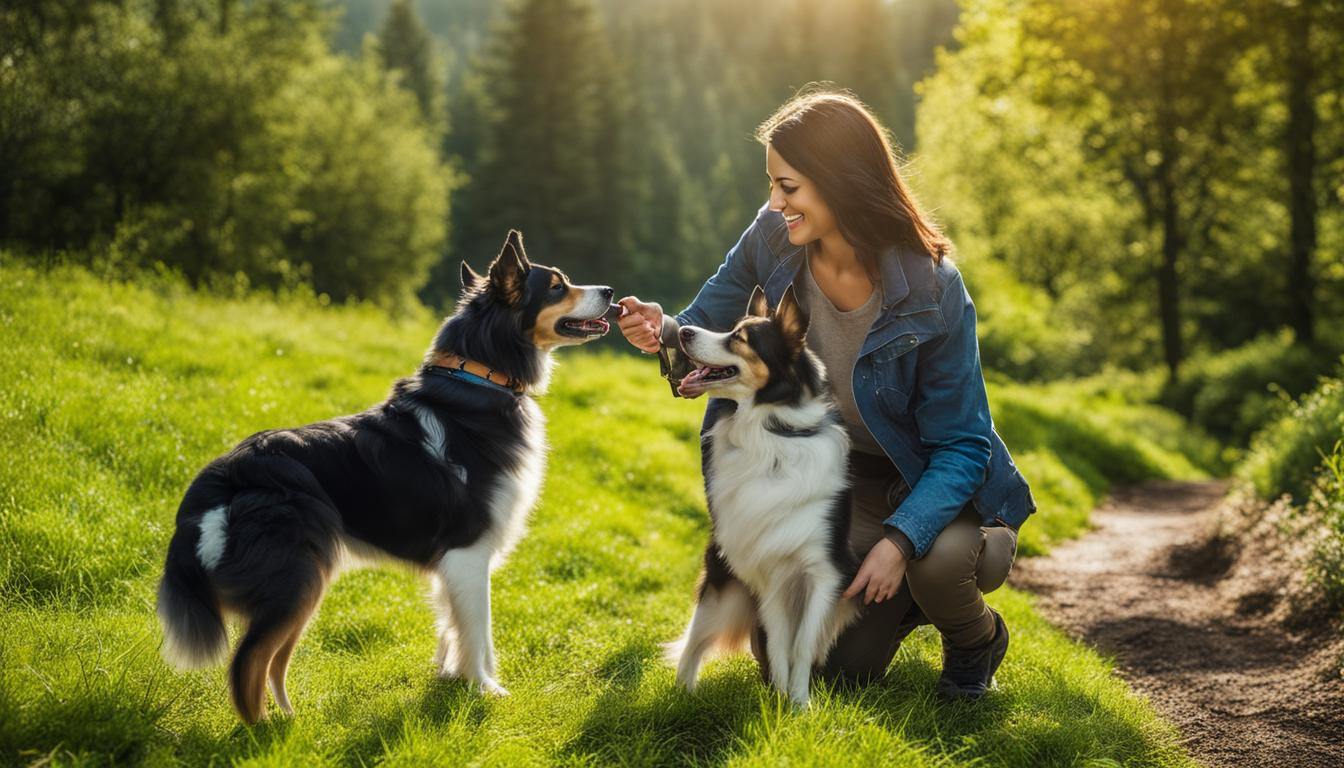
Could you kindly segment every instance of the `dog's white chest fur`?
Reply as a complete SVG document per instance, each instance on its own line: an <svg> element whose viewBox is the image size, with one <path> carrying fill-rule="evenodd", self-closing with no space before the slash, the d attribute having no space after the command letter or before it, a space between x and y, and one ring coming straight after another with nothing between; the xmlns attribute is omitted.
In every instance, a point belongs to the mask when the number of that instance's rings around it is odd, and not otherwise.
<svg viewBox="0 0 1344 768"><path fill-rule="evenodd" d="M522 436L521 461L515 468L502 474L491 494L489 504L493 523L485 535L491 540L493 552L492 567L498 566L517 543L525 531L528 516L541 491L546 467L545 416L532 398L524 398L522 405L525 412L525 424Z"/></svg>
<svg viewBox="0 0 1344 768"><path fill-rule="evenodd" d="M842 426L831 423L812 436L785 436L769 432L764 425L776 409L745 407L716 424L711 433L713 450L710 463L709 502L714 514L715 540L736 574L756 590L780 570L825 561L830 543L830 514L837 495L847 486L846 463L849 439ZM787 420L796 424L818 423L825 415L824 405L788 410Z"/></svg>

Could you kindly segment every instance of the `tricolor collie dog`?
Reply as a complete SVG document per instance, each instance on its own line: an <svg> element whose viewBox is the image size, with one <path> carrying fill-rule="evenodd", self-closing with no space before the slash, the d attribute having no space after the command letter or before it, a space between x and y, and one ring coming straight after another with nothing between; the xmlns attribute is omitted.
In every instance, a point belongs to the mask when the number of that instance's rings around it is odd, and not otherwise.
<svg viewBox="0 0 1344 768"><path fill-rule="evenodd" d="M668 646L669 658L678 665L677 682L691 690L707 652L717 649L736 650L759 624L764 628L770 682L800 706L808 706L811 669L823 662L840 631L857 616L857 602L840 598L858 566L848 543L849 514L848 437L829 395L822 364L804 347L808 320L789 287L775 312L769 313L762 289L754 289L747 315L728 334L687 326L680 330L681 349L697 368L686 377L711 395L736 401L736 411L719 419L706 434L706 488L712 528L697 605L682 638Z"/></svg>
<svg viewBox="0 0 1344 768"><path fill-rule="evenodd" d="M347 563L369 559L399 561L430 576L438 622L438 648L434 662L443 677L462 677L481 690L501 695L491 631L490 574L520 537L542 483L545 459L543 414L529 395L546 386L553 348L595 340L607 332L612 288L574 285L557 269L528 263L520 234L513 230L484 278L462 264L463 293L457 312L443 323L419 372L395 382L388 399L366 411L310 425L257 433L205 467L191 484L179 508L158 596L157 612L165 632L165 657L186 668L218 661L228 651L223 615L232 613L247 623L228 672L233 702L242 720L253 724L265 714L267 679L280 710L293 713L285 688L286 669L295 645L333 577Z"/></svg>

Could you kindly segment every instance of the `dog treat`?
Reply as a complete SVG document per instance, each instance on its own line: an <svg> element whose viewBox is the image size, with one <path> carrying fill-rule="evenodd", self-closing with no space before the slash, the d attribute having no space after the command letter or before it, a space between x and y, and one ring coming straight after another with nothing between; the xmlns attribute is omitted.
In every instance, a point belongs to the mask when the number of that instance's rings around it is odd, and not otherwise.
<svg viewBox="0 0 1344 768"><path fill-rule="evenodd" d="M612 303L603 317L610 320L617 320L623 315L624 309L620 304Z"/></svg>

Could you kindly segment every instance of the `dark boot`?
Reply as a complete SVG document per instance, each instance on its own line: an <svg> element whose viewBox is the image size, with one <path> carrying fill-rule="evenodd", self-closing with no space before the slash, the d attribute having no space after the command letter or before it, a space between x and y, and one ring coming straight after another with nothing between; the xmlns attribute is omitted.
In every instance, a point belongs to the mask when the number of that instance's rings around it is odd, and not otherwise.
<svg viewBox="0 0 1344 768"><path fill-rule="evenodd" d="M995 633L988 642L976 648L961 649L951 646L944 638L943 645L943 670L938 683L938 691L942 696L953 699L979 699L993 684L993 678L1005 655L1009 642L1009 634L1001 615L996 611L990 609L995 624Z"/></svg>

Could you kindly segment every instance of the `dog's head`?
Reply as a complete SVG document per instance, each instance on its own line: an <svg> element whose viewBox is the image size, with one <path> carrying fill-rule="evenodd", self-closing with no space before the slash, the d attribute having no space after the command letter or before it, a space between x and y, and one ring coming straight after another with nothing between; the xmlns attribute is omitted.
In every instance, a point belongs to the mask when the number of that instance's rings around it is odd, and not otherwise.
<svg viewBox="0 0 1344 768"><path fill-rule="evenodd" d="M547 353L558 347L581 344L602 337L611 329L606 317L612 308L613 289L606 286L574 285L560 269L532 263L526 256L521 233L511 229L500 251L482 276L464 261L461 266L462 292L457 312L442 326L433 349L473 359L532 387L546 379Z"/></svg>
<svg viewBox="0 0 1344 768"><path fill-rule="evenodd" d="M698 366L682 382L682 391L692 395L707 391L714 396L758 403L794 403L822 392L823 376L819 362L805 348L809 320L790 286L773 312L769 310L763 290L758 285L752 294L746 315L727 333L716 333L693 326L681 327L679 340L683 351Z"/></svg>
<svg viewBox="0 0 1344 768"><path fill-rule="evenodd" d="M574 285L560 269L531 263L526 256L521 235L517 230L510 230L501 251L490 265L486 276L479 275L464 261L461 266L464 301L491 304L513 318L529 343L544 351L561 346L582 344L605 335L611 328L605 317L610 309L613 289L607 286Z"/></svg>

